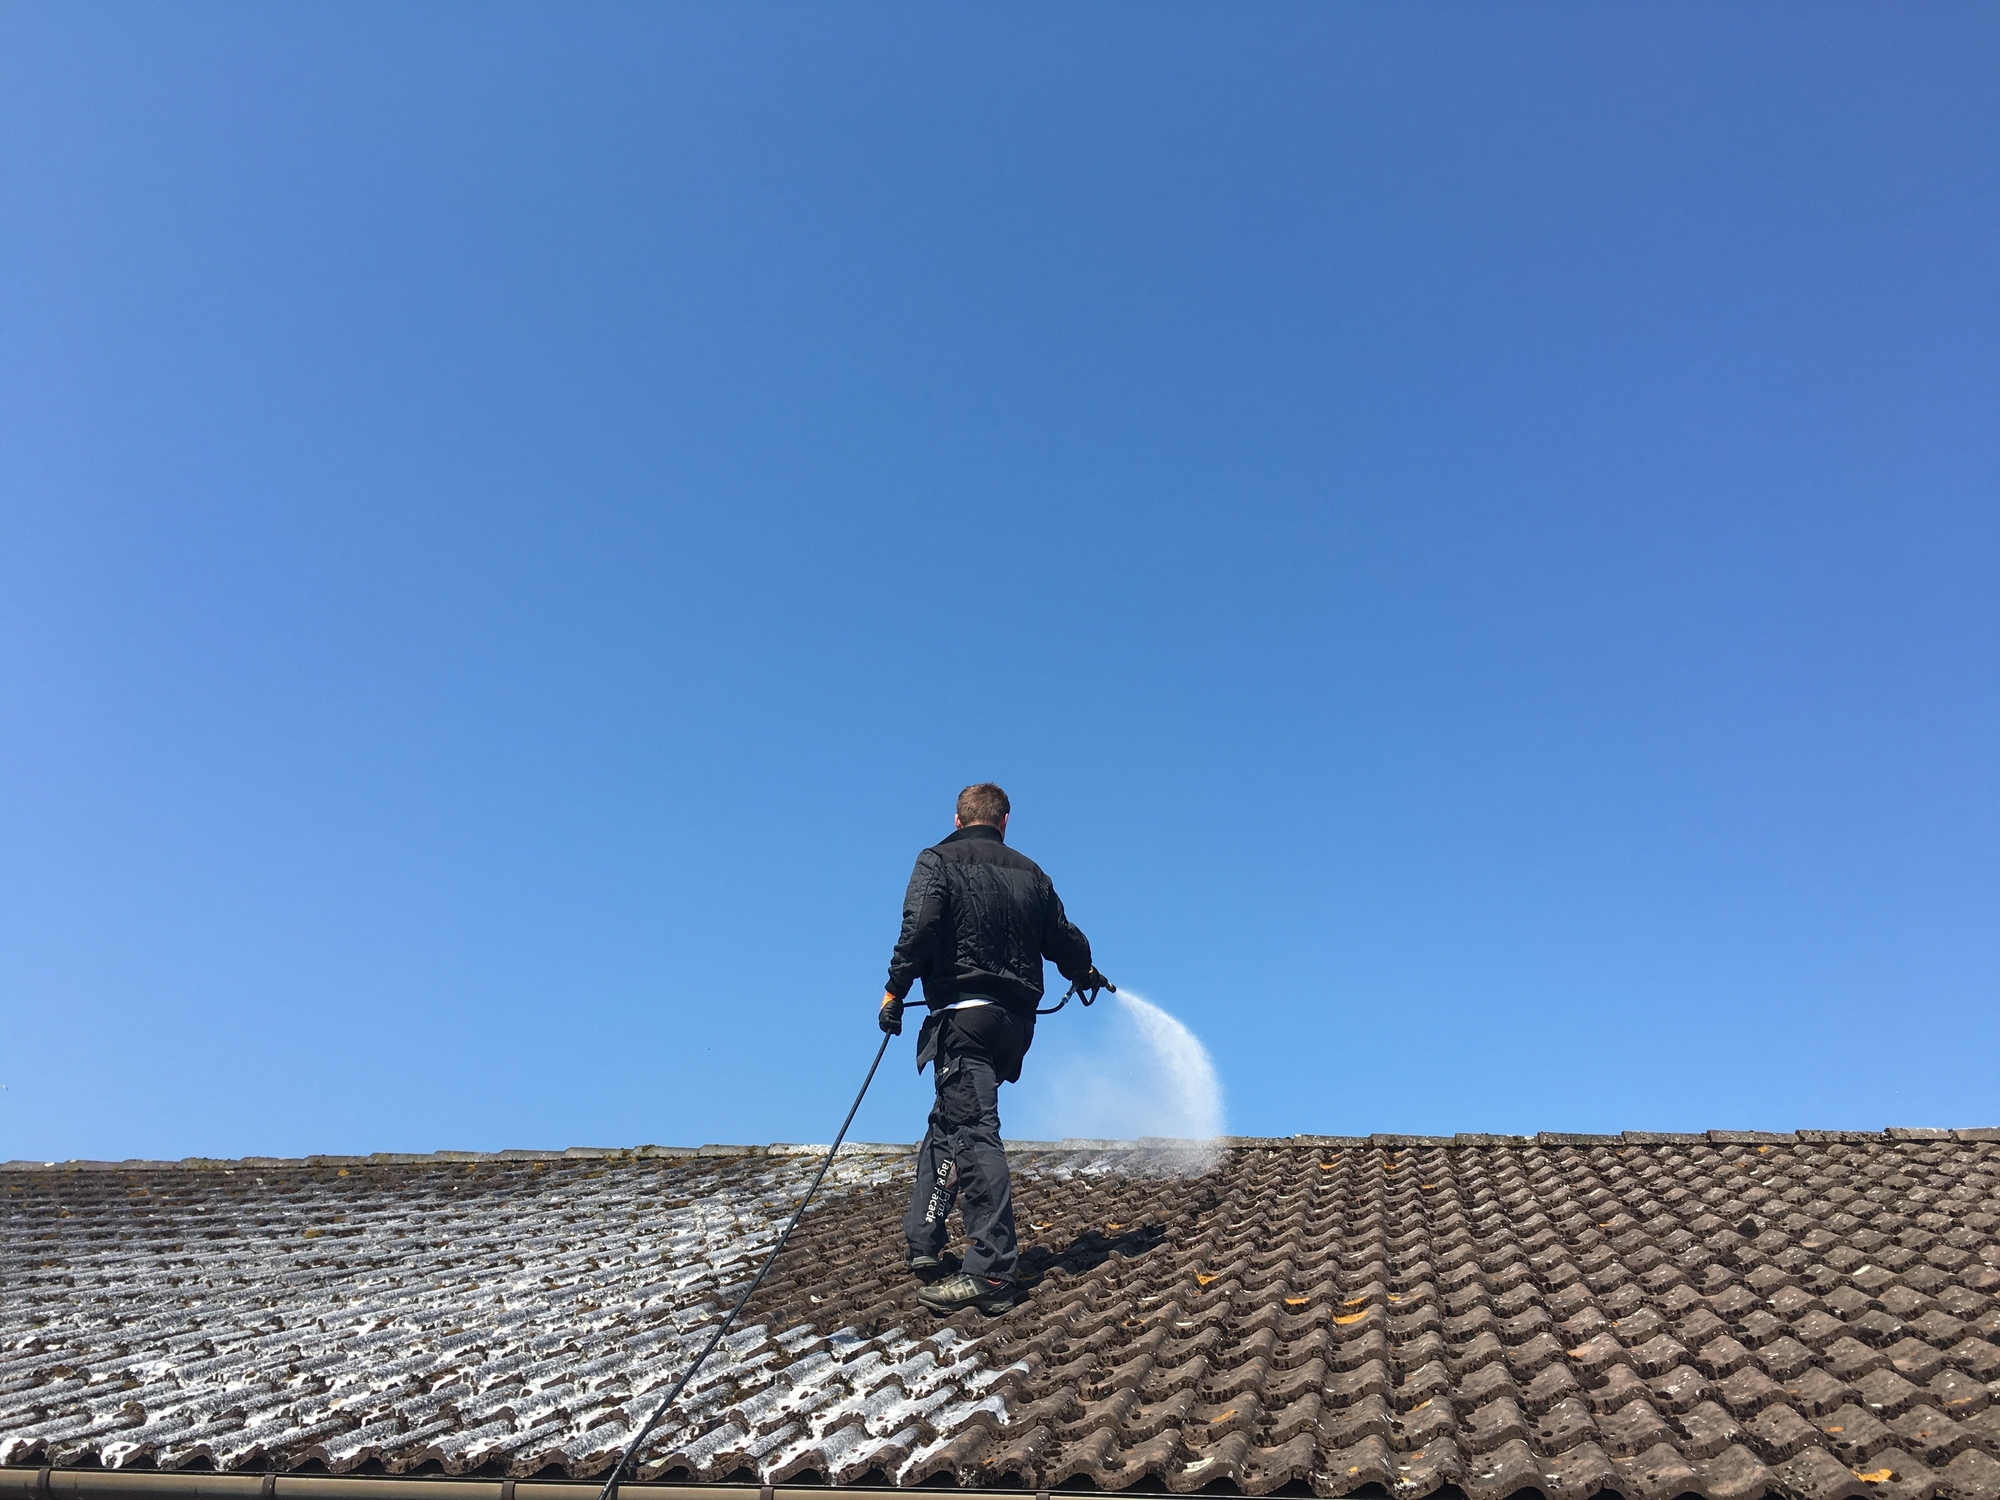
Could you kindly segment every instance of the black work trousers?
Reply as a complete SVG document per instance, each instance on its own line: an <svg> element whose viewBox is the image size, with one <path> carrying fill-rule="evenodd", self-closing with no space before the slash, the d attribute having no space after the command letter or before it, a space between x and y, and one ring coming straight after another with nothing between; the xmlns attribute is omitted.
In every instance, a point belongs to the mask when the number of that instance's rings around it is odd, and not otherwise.
<svg viewBox="0 0 2000 1500"><path fill-rule="evenodd" d="M962 1266L971 1274L1012 1280L1016 1273L1017 1245L1008 1166L1001 1142L997 1098L1004 1058L998 1066L990 1048L979 1044L947 1019L934 1065L937 1095L917 1160L917 1176L904 1227L910 1254L938 1256L946 1244L948 1219L955 1201L962 1206L967 1242Z"/></svg>

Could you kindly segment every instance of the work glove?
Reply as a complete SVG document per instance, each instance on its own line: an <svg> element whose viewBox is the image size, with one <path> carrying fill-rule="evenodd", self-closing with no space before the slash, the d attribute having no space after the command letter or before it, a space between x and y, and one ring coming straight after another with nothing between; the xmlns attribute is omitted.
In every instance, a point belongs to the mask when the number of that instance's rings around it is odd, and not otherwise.
<svg viewBox="0 0 2000 1500"><path fill-rule="evenodd" d="M1093 965L1085 977L1076 983L1076 988L1086 1005L1093 1003L1098 997L1100 991L1107 990L1116 993L1116 986L1099 970Z"/></svg>
<svg viewBox="0 0 2000 1500"><path fill-rule="evenodd" d="M901 1036L904 1002L892 996L884 996L878 1015L878 1023L883 1031L892 1036Z"/></svg>

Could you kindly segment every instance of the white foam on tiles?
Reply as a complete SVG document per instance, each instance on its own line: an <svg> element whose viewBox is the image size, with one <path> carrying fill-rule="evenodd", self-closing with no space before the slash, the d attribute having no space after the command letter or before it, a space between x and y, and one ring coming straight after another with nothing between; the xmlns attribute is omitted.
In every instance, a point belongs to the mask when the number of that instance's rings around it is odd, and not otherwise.
<svg viewBox="0 0 2000 1500"><path fill-rule="evenodd" d="M972 1350L977 1341L947 1327L931 1338L913 1339L899 1328L871 1338L845 1329L826 1339L826 1346L783 1365L760 1365L734 1379L728 1403L707 1414L675 1412L642 1471L651 1477L681 1467L712 1481L743 1465L753 1468L766 1483L810 1469L829 1475L866 1470L876 1453L899 1460L916 1444L932 1440L958 1416L983 1413L1004 1424L1006 1408L999 1396L976 1397L999 1373L987 1371Z"/></svg>
<svg viewBox="0 0 2000 1500"><path fill-rule="evenodd" d="M362 1167L337 1182L326 1169L53 1173L49 1192L10 1192L0 1233L0 1463L40 1452L52 1461L256 1467L318 1459L339 1472L377 1458L394 1470L433 1460L454 1473L504 1455L517 1473L554 1461L590 1466L618 1447L692 1354L775 1239L816 1163L802 1155L732 1157L717 1165L657 1160ZM818 1341L756 1329L733 1336L687 1412L709 1430L744 1392L770 1384L793 1351ZM821 1193L840 1195L906 1173L907 1161L880 1152L841 1156Z"/></svg>

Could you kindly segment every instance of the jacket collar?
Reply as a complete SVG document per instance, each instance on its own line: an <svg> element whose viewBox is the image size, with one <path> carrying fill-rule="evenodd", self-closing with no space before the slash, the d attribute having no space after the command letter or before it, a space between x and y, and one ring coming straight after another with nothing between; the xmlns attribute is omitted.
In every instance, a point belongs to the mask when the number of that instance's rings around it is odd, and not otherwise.
<svg viewBox="0 0 2000 1500"><path fill-rule="evenodd" d="M1000 830L990 825L977 824L957 829L942 842L950 842L968 839L987 839L1004 842L1004 836Z"/></svg>

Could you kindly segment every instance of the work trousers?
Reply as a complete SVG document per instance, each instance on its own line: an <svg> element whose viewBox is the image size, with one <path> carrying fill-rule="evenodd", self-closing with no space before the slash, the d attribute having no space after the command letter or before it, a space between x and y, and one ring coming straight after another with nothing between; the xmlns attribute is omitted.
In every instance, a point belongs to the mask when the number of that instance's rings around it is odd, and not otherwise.
<svg viewBox="0 0 2000 1500"><path fill-rule="evenodd" d="M970 1274L1011 1280L1016 1272L1017 1244L1008 1167L1001 1141L996 1095L1001 1079L987 1050L946 1046L935 1061L936 1100L917 1159L917 1177L904 1228L911 1255L940 1255L947 1241L947 1221L955 1201L961 1204L968 1243L962 1266Z"/></svg>

